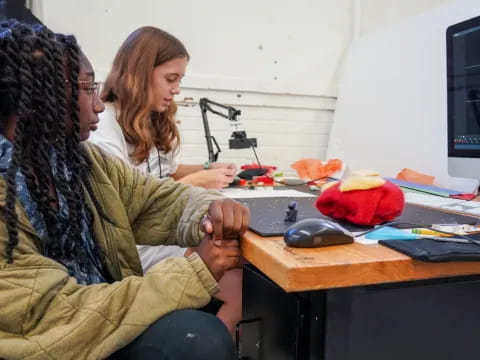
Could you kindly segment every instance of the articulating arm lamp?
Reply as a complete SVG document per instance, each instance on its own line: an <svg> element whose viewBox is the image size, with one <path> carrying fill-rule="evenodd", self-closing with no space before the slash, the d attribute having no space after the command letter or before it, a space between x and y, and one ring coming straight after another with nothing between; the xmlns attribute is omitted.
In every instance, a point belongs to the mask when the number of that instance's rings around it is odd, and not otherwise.
<svg viewBox="0 0 480 360"><path fill-rule="evenodd" d="M199 105L201 110L207 146L208 152L208 162L216 162L219 154L221 150L214 136L211 135L208 122L207 111L209 111L217 115L232 121L234 126L238 126L240 124L237 118L241 113L241 111L236 109L231 106L224 105L210 100L206 98L201 98L199 101ZM233 132L229 141L229 148L234 149L243 149L257 146L257 142L255 138L247 138L246 131L233 131ZM227 110L227 114L215 110L212 106ZM213 145L215 143L216 151L214 151Z"/></svg>

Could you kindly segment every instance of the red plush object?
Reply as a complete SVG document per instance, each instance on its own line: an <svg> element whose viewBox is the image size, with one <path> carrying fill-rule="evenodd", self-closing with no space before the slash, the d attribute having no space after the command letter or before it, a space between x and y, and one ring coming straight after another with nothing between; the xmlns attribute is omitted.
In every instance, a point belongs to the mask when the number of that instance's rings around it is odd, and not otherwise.
<svg viewBox="0 0 480 360"><path fill-rule="evenodd" d="M316 208L323 214L337 220L344 220L359 225L374 225L386 222L392 220L401 214L405 203L402 190L396 185L388 181L381 186L376 188L365 190L357 190L342 192L339 189L340 183L333 186L327 189L320 194L315 203Z"/></svg>

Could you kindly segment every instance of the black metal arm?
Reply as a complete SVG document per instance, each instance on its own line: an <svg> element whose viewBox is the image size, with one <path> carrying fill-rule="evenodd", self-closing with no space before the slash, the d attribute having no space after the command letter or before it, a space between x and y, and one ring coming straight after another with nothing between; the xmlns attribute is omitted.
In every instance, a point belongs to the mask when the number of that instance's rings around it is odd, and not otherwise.
<svg viewBox="0 0 480 360"><path fill-rule="evenodd" d="M211 162L216 162L219 154L221 150L214 136L211 135L209 127L207 115L207 110L217 115L227 119L231 121L238 121L237 116L241 115L241 111L236 109L231 106L224 105L210 100L206 98L201 98L199 101L199 105L201 110L208 152L208 160ZM227 110L227 114L222 113L212 108L212 105ZM214 151L213 145L214 143L217 151Z"/></svg>

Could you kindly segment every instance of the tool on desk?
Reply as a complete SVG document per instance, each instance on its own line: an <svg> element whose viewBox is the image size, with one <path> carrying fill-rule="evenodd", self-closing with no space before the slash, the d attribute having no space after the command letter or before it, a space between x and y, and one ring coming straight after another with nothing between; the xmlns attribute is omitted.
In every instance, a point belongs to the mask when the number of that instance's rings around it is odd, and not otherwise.
<svg viewBox="0 0 480 360"><path fill-rule="evenodd" d="M425 228L413 228L415 229L411 229L411 233L415 234L424 235L431 235L441 237L449 237L453 236L452 234L448 234L433 230Z"/></svg>
<svg viewBox="0 0 480 360"><path fill-rule="evenodd" d="M419 237L422 238L429 239L431 240L443 242L463 243L466 244L473 244L480 245L480 241L472 239L461 238L443 237L430 236L428 237Z"/></svg>
<svg viewBox="0 0 480 360"><path fill-rule="evenodd" d="M414 240L420 237L416 234L399 229L389 226L378 226L378 227L358 235L356 236L365 236L366 239L371 240Z"/></svg>
<svg viewBox="0 0 480 360"><path fill-rule="evenodd" d="M476 232L480 231L480 226L476 224L475 225L469 224L432 224L432 229L440 231L455 233L467 233Z"/></svg>
<svg viewBox="0 0 480 360"><path fill-rule="evenodd" d="M416 233L405 230L398 229L388 226L383 226L364 234L365 238L369 240L407 240L428 239L436 241L450 242L461 243L467 243L480 245L480 241L472 239L466 238L453 237L453 234L446 234L440 233L440 236L435 235L431 235L423 233ZM429 230L427 229L418 229L421 230Z"/></svg>

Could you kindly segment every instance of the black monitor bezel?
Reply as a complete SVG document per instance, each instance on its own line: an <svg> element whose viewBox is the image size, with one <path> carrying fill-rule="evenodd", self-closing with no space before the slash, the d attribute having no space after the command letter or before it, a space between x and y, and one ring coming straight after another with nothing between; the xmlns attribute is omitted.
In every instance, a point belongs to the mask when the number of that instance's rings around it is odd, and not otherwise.
<svg viewBox="0 0 480 360"><path fill-rule="evenodd" d="M453 145L454 131L453 117L454 97L453 95L454 91L453 77L450 75L453 71L453 36L454 34L471 28L480 26L480 16L475 17L449 26L446 31L446 50L447 70L446 74L447 80L447 109L448 133L447 137L448 143L448 157L475 158L480 158L480 150L462 149L464 150L454 149Z"/></svg>

